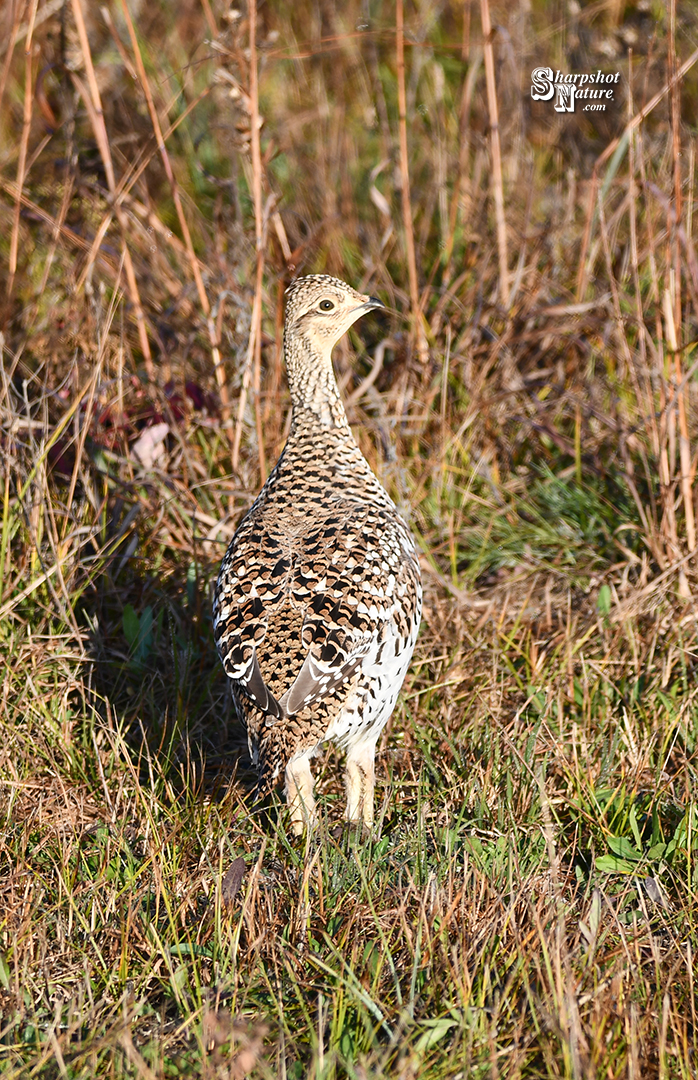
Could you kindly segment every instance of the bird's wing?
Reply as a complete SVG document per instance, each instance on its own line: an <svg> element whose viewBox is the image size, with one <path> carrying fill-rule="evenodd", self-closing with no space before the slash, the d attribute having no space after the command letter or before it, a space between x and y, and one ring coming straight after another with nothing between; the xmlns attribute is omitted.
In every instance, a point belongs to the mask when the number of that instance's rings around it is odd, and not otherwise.
<svg viewBox="0 0 698 1080"><path fill-rule="evenodd" d="M225 670L255 704L269 716L291 715L326 697L351 679L372 650L377 650L398 604L395 592L406 553L400 556L399 543L408 533L392 515L354 505L344 515L315 520L289 545L258 525L252 513L243 522L223 562L214 599L214 635ZM375 530L377 513L384 531L388 549L395 553L393 570L380 560L367 561L361 542L366 529ZM284 687L269 688L269 678L276 643L293 654L293 663L285 674ZM288 625L288 610L297 612L292 641Z"/></svg>
<svg viewBox="0 0 698 1080"><path fill-rule="evenodd" d="M323 661L321 657L310 650L290 689L280 698L279 704L285 713L292 715L333 693L341 684L350 680L362 663L371 648L370 640L353 646L342 660Z"/></svg>
<svg viewBox="0 0 698 1080"><path fill-rule="evenodd" d="M264 713L280 717L279 707L274 695L265 682L258 660L258 652L267 634L270 615L285 597L287 564L260 527L253 510L241 523L223 560L215 589L213 606L214 636L221 661L227 674Z"/></svg>

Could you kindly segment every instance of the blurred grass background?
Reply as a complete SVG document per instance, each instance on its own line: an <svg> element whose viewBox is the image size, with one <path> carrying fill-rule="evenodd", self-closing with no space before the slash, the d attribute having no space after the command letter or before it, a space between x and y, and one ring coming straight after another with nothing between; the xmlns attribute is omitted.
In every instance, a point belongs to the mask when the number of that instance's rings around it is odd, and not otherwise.
<svg viewBox="0 0 698 1080"><path fill-rule="evenodd" d="M528 1078L691 1078L698 1072L695 975L698 911L695 492L698 271L694 242L698 13L690 2L519 3L276 3L234 8L215 0L150 1L9 0L0 13L0 236L1 420L0 647L3 659L0 755L0 1073L14 1077ZM329 749L319 782L323 820L319 835L301 846L248 813L249 766L212 641L209 592L226 545L283 445L290 410L281 355L284 286L296 272L329 272L382 297L396 313L364 322L334 353L351 422L366 456L414 525L421 549L427 602L414 663L379 750L377 834L371 843L333 833L343 802L335 752ZM562 113L530 96L532 68L621 74L606 111Z"/></svg>

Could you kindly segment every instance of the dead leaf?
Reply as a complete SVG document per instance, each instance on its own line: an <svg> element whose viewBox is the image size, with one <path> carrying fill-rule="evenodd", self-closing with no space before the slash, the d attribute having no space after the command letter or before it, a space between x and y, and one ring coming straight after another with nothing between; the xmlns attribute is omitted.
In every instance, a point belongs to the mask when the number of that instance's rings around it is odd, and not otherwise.
<svg viewBox="0 0 698 1080"><path fill-rule="evenodd" d="M168 423L162 422L145 429L132 446L132 451L146 469L150 469L164 456L165 446L165 440L169 432Z"/></svg>
<svg viewBox="0 0 698 1080"><path fill-rule="evenodd" d="M246 871L246 866L244 858L240 856L233 861L223 877L221 883L221 897L223 904L231 904L241 887Z"/></svg>

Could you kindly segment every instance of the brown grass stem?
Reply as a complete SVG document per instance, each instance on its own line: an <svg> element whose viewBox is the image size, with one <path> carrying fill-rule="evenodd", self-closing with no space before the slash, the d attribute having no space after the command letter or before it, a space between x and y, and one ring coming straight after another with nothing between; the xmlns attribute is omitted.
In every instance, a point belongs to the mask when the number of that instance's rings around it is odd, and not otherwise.
<svg viewBox="0 0 698 1080"><path fill-rule="evenodd" d="M148 153L142 154L138 160L127 168L117 186L116 201L132 209L139 217L147 219L149 225L156 230L165 242L179 253L186 254L186 247L176 234L164 226L158 217L129 194L145 172L158 151L156 147ZM103 217L93 239L85 265L78 279L77 289L82 288L112 220L113 211L109 210ZM190 114L210 92L210 86L202 90L171 123L164 131L163 138L165 143L174 131L185 122Z"/></svg>
<svg viewBox="0 0 698 1080"><path fill-rule="evenodd" d="M689 552L694 552L696 544L696 538L692 488L693 480L693 470L686 403L687 391L682 375L681 359L674 322L674 309L670 289L665 289L663 296L663 310L665 322L667 343L674 356L679 433L680 484L684 506L686 530L686 539Z"/></svg>
<svg viewBox="0 0 698 1080"><path fill-rule="evenodd" d="M149 381L154 383L156 377L139 288L128 244L128 224L122 209L116 199L116 183L108 135L106 129L99 87L95 72L86 28L80 0L72 0L72 8L79 39L89 89L85 88L80 78L73 72L72 79L86 106L105 171L105 175L114 210L120 227L124 256L124 265L130 297L135 311L139 340Z"/></svg>
<svg viewBox="0 0 698 1080"><path fill-rule="evenodd" d="M698 47L690 55L678 69L628 123L620 134L611 140L596 160L592 174L588 199L586 220L578 266L576 297L580 302L583 298L587 283L587 272L586 259L593 229L593 222L596 206L596 186L598 182L598 171L617 149L623 139L627 138L650 114L661 101L698 61Z"/></svg>
<svg viewBox="0 0 698 1080"><path fill-rule="evenodd" d="M257 49L257 0L249 0L250 36L250 134L255 230L255 306L257 318L254 328L254 403L260 476L263 482L266 478L266 464L260 395L261 385L262 296L265 258L265 217L262 198L263 174L260 139L261 120L259 112L258 64ZM274 203L270 202L269 211Z"/></svg>
<svg viewBox="0 0 698 1080"><path fill-rule="evenodd" d="M32 61L33 49L33 28L37 10L38 0L32 0L30 9L29 22L24 52L25 58L25 74L22 133L20 143L16 179L18 195L22 190L24 185L27 154L34 96L33 91ZM20 201L19 196L15 202L10 243L7 288L7 293L11 293L17 266L20 219Z"/></svg>
<svg viewBox="0 0 698 1080"><path fill-rule="evenodd" d="M404 26L403 0L396 0L396 65L398 105L399 153L402 216L413 324L420 364L425 365L428 359L428 350L423 325L418 280L410 186L409 161L407 135L407 113L405 81Z"/></svg>
<svg viewBox="0 0 698 1080"><path fill-rule="evenodd" d="M670 113L671 123L674 190L673 209L673 228L669 228L669 236L673 244L674 291L673 300L673 320L675 332L681 326L682 292L681 247L679 236L679 229L682 217L681 119L680 99L681 95L681 84L679 79L674 78L677 64L676 49L676 0L669 0L668 73L672 86L670 98Z"/></svg>
<svg viewBox="0 0 698 1080"><path fill-rule="evenodd" d="M261 333L263 281L265 258L265 218L262 197L262 177L257 52L257 13L256 0L250 0L248 9L250 61L249 66L249 96L250 142L252 173L252 188L255 229L255 286L247 354L244 370L233 441L232 460L233 471L237 470L243 423L249 388L252 382L255 395L254 405L260 475L266 479L266 468L260 399L261 377Z"/></svg>
<svg viewBox="0 0 698 1080"><path fill-rule="evenodd" d="M509 304L509 281L506 222L504 200L498 106L496 88L493 42L493 33L490 14L489 0L480 1L489 121L489 133L492 167L492 191L494 202L497 236L500 284L500 298L505 310Z"/></svg>
<svg viewBox="0 0 698 1080"><path fill-rule="evenodd" d="M179 186L175 177L161 127L132 19L125 0L121 0L122 13L128 29L139 81L145 100L153 130L173 200L201 307L205 315L209 314L210 306L193 246L191 235L182 204Z"/></svg>
<svg viewBox="0 0 698 1080"><path fill-rule="evenodd" d="M5 59L0 74L0 116L2 108L7 81L13 59L14 49L18 39L20 26L27 4L28 0L22 0L22 2L17 4L11 26Z"/></svg>
<svg viewBox="0 0 698 1080"><path fill-rule="evenodd" d="M157 145L171 192L186 251L189 264L195 283L200 304L205 320L210 343L213 368L221 397L223 421L229 434L230 406L225 368L222 360L214 321L211 317L211 307L206 291L198 259L195 252L178 185L171 162L144 64L133 22L125 0L121 0L122 11L128 30L139 80L146 102Z"/></svg>

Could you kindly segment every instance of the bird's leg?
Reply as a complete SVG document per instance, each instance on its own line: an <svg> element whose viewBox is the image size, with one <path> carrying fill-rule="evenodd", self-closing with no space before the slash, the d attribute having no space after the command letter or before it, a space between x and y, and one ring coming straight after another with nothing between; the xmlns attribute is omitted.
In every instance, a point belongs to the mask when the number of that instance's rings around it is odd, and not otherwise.
<svg viewBox="0 0 698 1080"><path fill-rule="evenodd" d="M371 829L374 817L375 755L376 742L361 742L351 747L347 753L345 773L347 796L346 820L355 823L362 820L367 829Z"/></svg>
<svg viewBox="0 0 698 1080"><path fill-rule="evenodd" d="M314 783L310 766L310 755L308 751L295 756L288 762L285 771L285 795L291 818L291 823L294 834L298 836L302 834L305 826L311 831L317 824L317 818L313 793L313 787Z"/></svg>

